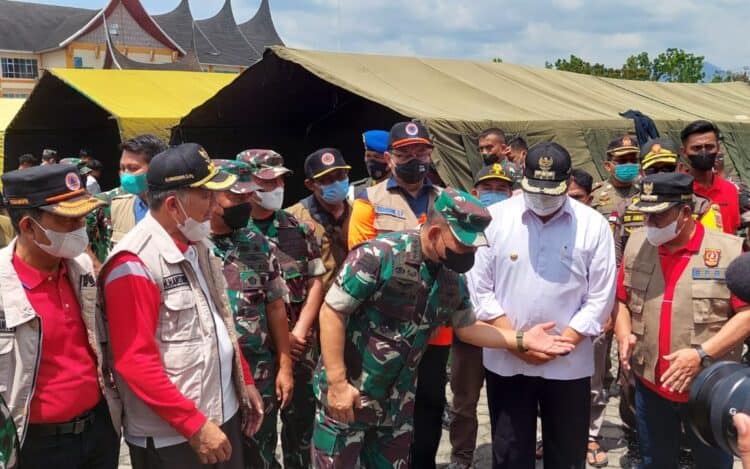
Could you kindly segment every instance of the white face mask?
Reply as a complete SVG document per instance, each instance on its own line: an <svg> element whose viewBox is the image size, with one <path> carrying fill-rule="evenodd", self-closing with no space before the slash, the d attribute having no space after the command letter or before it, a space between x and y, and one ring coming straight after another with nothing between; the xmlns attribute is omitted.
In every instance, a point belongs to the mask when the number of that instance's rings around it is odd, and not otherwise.
<svg viewBox="0 0 750 469"><path fill-rule="evenodd" d="M646 225L646 235L648 242L657 247L671 241L677 237L679 233L677 229L677 218L672 223L662 228Z"/></svg>
<svg viewBox="0 0 750 469"><path fill-rule="evenodd" d="M566 195L555 196L544 194L539 194L524 192L524 196L526 207L539 216L543 217L548 216L554 213L562 207L566 199Z"/></svg>
<svg viewBox="0 0 750 469"><path fill-rule="evenodd" d="M83 253L88 245L88 236L85 226L71 232L64 233L45 228L35 220L32 219L44 232L50 243L49 245L41 244L34 239L34 243L41 249L50 255L57 258L71 259L76 257Z"/></svg>
<svg viewBox="0 0 750 469"><path fill-rule="evenodd" d="M184 224L178 224L177 227L187 240L193 243L198 242L206 238L210 235L210 219L204 222L200 222L188 216L181 203L178 199L177 202L186 218Z"/></svg>
<svg viewBox="0 0 750 469"><path fill-rule="evenodd" d="M273 190L267 192L261 191L257 191L256 194L260 199L260 205L265 209L271 211L275 211L281 209L283 204L284 192L284 187L278 187Z"/></svg>

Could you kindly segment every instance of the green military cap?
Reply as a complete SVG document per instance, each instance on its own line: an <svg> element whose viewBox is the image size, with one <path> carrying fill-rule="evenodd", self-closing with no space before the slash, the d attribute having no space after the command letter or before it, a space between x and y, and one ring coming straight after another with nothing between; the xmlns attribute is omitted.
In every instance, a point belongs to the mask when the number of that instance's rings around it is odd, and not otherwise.
<svg viewBox="0 0 750 469"><path fill-rule="evenodd" d="M443 216L456 239L463 245L479 247L488 245L484 232L491 220L491 214L480 201L464 191L448 188L440 192L434 203L434 209Z"/></svg>
<svg viewBox="0 0 750 469"><path fill-rule="evenodd" d="M252 181L251 178L252 173L251 166L243 161L238 160L218 159L212 159L213 164L220 169L237 177L237 181L229 188L230 191L235 193L242 194L253 192L258 188Z"/></svg>
<svg viewBox="0 0 750 469"><path fill-rule="evenodd" d="M80 175L84 175L88 174L92 171L82 159L74 157L66 158L60 160L59 164L68 164L76 166L78 168Z"/></svg>
<svg viewBox="0 0 750 469"><path fill-rule="evenodd" d="M641 184L641 190L638 200L628 208L645 213L661 213L679 204L693 203L693 177L687 174L670 172L671 173L657 173L644 177Z"/></svg>
<svg viewBox="0 0 750 469"><path fill-rule="evenodd" d="M250 165L252 175L265 180L271 180L280 176L293 172L284 166L284 162L283 158L280 154L273 150L265 149L249 149L241 152L236 156L236 160L245 162Z"/></svg>

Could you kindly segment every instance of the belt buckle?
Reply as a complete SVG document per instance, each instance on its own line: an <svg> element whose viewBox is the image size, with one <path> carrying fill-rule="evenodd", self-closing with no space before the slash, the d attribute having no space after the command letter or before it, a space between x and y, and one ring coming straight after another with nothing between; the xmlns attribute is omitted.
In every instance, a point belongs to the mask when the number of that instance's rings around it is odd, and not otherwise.
<svg viewBox="0 0 750 469"><path fill-rule="evenodd" d="M79 434L84 432L86 428L87 420L88 419L83 419L79 420L76 420L73 424L72 433L75 434Z"/></svg>

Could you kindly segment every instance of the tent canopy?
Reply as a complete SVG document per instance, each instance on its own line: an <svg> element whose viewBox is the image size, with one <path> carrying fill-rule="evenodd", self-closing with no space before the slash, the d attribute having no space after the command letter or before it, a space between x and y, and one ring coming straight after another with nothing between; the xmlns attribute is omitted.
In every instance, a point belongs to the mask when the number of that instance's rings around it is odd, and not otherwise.
<svg viewBox="0 0 750 469"><path fill-rule="evenodd" d="M20 109L24 102L24 99L8 98L0 98L0 167L2 167L4 156L3 147L4 149L4 140L5 130Z"/></svg>
<svg viewBox="0 0 750 469"><path fill-rule="evenodd" d="M618 80L510 64L297 50L277 46L267 50L263 60L249 69L231 85L186 116L172 137L176 139L206 138L205 145L226 151L227 146L253 146L259 143L294 150L298 159L318 145L340 145L349 159L361 159L361 131L378 127L388 129L396 119L413 118L422 120L430 130L436 143L435 164L446 183L469 187L471 173L479 169L481 161L476 151L476 135L487 127L497 126L512 134L521 134L531 144L546 140L555 140L568 148L574 156L574 163L600 177L604 175L600 162L608 141L618 134L633 131L633 123L618 114L629 109L639 110L653 118L662 134L677 140L681 128L688 122L701 118L715 121L724 133L727 154L743 175L750 176L750 154L745 153L750 146L750 87L744 83L706 84L677 84ZM231 108L263 110L255 116L233 112ZM288 140L301 138L306 144L292 145ZM243 133L238 130L249 126L255 130Z"/></svg>
<svg viewBox="0 0 750 469"><path fill-rule="evenodd" d="M82 148L86 148L104 164L105 184L110 187L116 180L119 157L117 147L122 140L144 133L151 133L166 139L172 127L195 106L205 101L236 78L235 74L169 71L65 69L51 69L45 73L20 111L8 127L5 146L8 158L4 166L6 170L15 168L19 154L30 152L38 156L43 148L55 148L61 157L74 156Z"/></svg>

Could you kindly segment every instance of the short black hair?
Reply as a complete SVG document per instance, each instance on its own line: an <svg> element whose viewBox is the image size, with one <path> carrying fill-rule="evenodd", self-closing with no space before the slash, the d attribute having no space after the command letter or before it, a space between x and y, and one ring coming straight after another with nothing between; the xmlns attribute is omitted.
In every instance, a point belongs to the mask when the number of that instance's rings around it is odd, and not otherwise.
<svg viewBox="0 0 750 469"><path fill-rule="evenodd" d="M22 219L28 216L37 221L41 219L42 211L38 208L14 208L6 206L7 212L10 219L11 224L15 231L15 232L20 234L19 224Z"/></svg>
<svg viewBox="0 0 750 469"><path fill-rule="evenodd" d="M102 164L99 160L93 159L86 165L93 171L94 170L100 170L104 169Z"/></svg>
<svg viewBox="0 0 750 469"><path fill-rule="evenodd" d="M126 151L143 155L145 158L147 163L149 163L153 157L167 149L167 145L159 138L150 134L143 134L124 141L120 146L120 151Z"/></svg>
<svg viewBox="0 0 750 469"><path fill-rule="evenodd" d="M682 144L685 144L690 136L697 134L702 134L712 132L715 134L717 141L721 139L721 134L717 126L712 122L705 120L698 120L689 124L682 130L680 135Z"/></svg>
<svg viewBox="0 0 750 469"><path fill-rule="evenodd" d="M505 143L506 141L506 136L505 132L501 129L496 127L492 127L484 130L479 134L477 138L480 139L488 137L490 135L495 135Z"/></svg>
<svg viewBox="0 0 750 469"><path fill-rule="evenodd" d="M509 139L507 143L513 151L528 151L528 147L527 143L523 137L516 135Z"/></svg>
<svg viewBox="0 0 750 469"><path fill-rule="evenodd" d="M22 164L30 164L31 166L35 166L39 164L35 156L31 154L24 154L19 157L19 166Z"/></svg>
<svg viewBox="0 0 750 469"><path fill-rule="evenodd" d="M579 168L574 168L571 172L571 181L575 182L579 186L589 195L591 194L593 187L593 178L591 174L584 170Z"/></svg>

